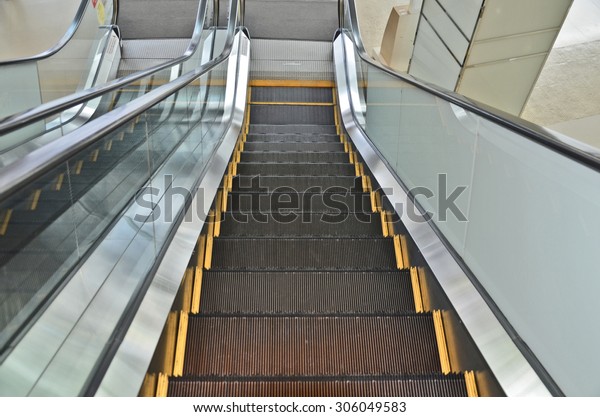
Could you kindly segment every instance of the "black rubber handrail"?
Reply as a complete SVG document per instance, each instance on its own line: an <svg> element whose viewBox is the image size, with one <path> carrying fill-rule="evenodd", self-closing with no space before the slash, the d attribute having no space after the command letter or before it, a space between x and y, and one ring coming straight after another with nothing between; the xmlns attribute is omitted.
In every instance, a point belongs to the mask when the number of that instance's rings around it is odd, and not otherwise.
<svg viewBox="0 0 600 417"><path fill-rule="evenodd" d="M365 62L392 76L442 99L447 102L454 104L472 113L521 135L534 142L582 164L600 173L600 151L573 139L568 143L545 128L490 106L435 85L419 80L407 74L397 72L390 68L374 60L367 54L361 39L356 10L355 0L344 0L346 3L345 7L340 8L342 13L347 12L350 19L352 39L361 59Z"/></svg>
<svg viewBox="0 0 600 417"><path fill-rule="evenodd" d="M47 172L66 162L73 156L98 141L155 105L175 93L228 59L232 49L237 28L238 14L237 4L244 0L232 1L229 12L226 42L220 55L212 60L168 83L157 88L134 100L84 125L78 129L32 152L0 170L0 201L4 200Z"/></svg>
<svg viewBox="0 0 600 417"><path fill-rule="evenodd" d="M168 68L172 67L181 63L190 58L196 50L200 42L206 15L208 0L201 0L197 14L193 34L187 49L181 56L172 60L106 83L102 85L70 94L28 110L0 119L0 135L6 134L35 122L41 120L77 105L87 102L93 99L116 90L124 86Z"/></svg>

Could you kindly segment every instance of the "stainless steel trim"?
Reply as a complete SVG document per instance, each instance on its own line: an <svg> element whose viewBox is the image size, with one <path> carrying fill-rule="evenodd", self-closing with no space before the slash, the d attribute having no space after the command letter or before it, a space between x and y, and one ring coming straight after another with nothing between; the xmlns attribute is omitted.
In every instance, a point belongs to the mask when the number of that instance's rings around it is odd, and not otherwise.
<svg viewBox="0 0 600 417"><path fill-rule="evenodd" d="M25 111L0 119L0 135L8 133L31 123L68 109L78 104L81 104L127 85L138 80L149 76L167 68L178 65L191 57L194 53L199 45L203 28L207 13L207 8L208 0L202 0L199 6L193 33L188 47L182 56L155 66L106 83L99 86L76 92Z"/></svg>
<svg viewBox="0 0 600 417"><path fill-rule="evenodd" d="M353 93L349 90L349 86L358 86L355 74L346 73L345 61L354 62L354 56L346 57L345 52L354 50L354 45L348 36L343 34L334 41L334 56L338 101L344 126L360 154L382 188L386 189L386 196L395 208L402 208L398 214L469 332L488 364L493 373L508 396L551 396L551 394L530 364L520 351L470 279L440 239L430 224L421 215L419 220L414 216L420 213L374 145L354 119L351 97Z"/></svg>
<svg viewBox="0 0 600 417"><path fill-rule="evenodd" d="M169 83L157 88L146 94L86 124L80 128L31 153L0 170L0 200L4 199L11 193L55 166L67 160L78 152L95 142L102 139L105 135L125 124L130 120L184 87L228 58L234 41L238 9L233 1L229 14L226 43L222 52L219 56Z"/></svg>
<svg viewBox="0 0 600 417"><path fill-rule="evenodd" d="M552 131L477 101L435 85L417 79L405 73L399 73L388 67L374 60L367 54L361 39L356 11L355 0L343 0L347 3L345 12L349 13L351 29L350 33L362 60L392 76L400 79L445 100L506 128L524 136L528 139L577 161L595 170L600 171L600 149L593 152L584 143L574 140L564 141L562 135L557 135Z"/></svg>
<svg viewBox="0 0 600 417"><path fill-rule="evenodd" d="M211 159L207 170L198 187L192 203L185 216L194 221L181 223L168 249L136 314L97 391L95 396L136 396L146 373L162 331L166 317L177 293L179 286L205 220L205 215L200 218L196 213L208 213L221 179L234 148L243 122L250 61L250 43L245 35L241 34L241 51L238 69L239 74L236 85L235 74L228 74L227 88L235 91L235 102L225 106L233 105L233 118L224 139L215 154ZM227 92L226 97L234 98Z"/></svg>

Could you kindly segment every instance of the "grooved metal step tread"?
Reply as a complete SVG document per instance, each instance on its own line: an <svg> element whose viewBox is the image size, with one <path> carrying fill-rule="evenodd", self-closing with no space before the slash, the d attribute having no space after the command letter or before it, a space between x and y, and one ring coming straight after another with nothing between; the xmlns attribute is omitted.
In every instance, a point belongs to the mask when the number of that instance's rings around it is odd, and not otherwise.
<svg viewBox="0 0 600 417"><path fill-rule="evenodd" d="M233 191L256 191L267 192L271 191L286 192L305 192L309 191L315 193L320 192L344 190L348 192L355 192L362 191L362 185L360 177L342 177L320 176L266 176L262 175L252 176L241 176L239 175L233 178Z"/></svg>
<svg viewBox="0 0 600 417"><path fill-rule="evenodd" d="M249 126L248 134L295 134L338 134L335 125L319 125L297 124L291 124L287 125L279 124L253 124Z"/></svg>
<svg viewBox="0 0 600 417"><path fill-rule="evenodd" d="M467 397L466 385L463 375L445 375L433 374L427 376L419 377L391 376L383 378L370 377L344 378L319 378L315 377L287 379L253 379L209 378L203 379L186 377L180 378L173 378L169 380L168 396L177 397L351 397Z"/></svg>
<svg viewBox="0 0 600 417"><path fill-rule="evenodd" d="M244 147L244 151L275 152L344 152L344 144L340 142L335 143L335 142L287 142L251 142L249 143L245 143Z"/></svg>
<svg viewBox="0 0 600 417"><path fill-rule="evenodd" d="M371 213L371 203L369 194L360 192L351 193L346 188L339 188L335 193L333 188L324 193L296 192L297 191L268 193L254 192L236 192L228 193L228 211L251 212L302 212L325 213L354 212Z"/></svg>
<svg viewBox="0 0 600 417"><path fill-rule="evenodd" d="M240 162L237 167L237 171L239 175L246 175L289 176L293 175L308 176L354 176L355 170L351 164L345 163L293 163L265 162L258 163Z"/></svg>
<svg viewBox="0 0 600 417"><path fill-rule="evenodd" d="M287 87L252 87L251 94L251 98L253 102L299 102L306 103L310 102L321 103L331 103L333 100L332 88Z"/></svg>
<svg viewBox="0 0 600 417"><path fill-rule="evenodd" d="M212 268L227 270L251 270L255 269L268 270L381 270L391 271L396 270L396 264L394 248L392 239L384 238L245 238L231 238L224 237L214 239L213 247Z"/></svg>
<svg viewBox="0 0 600 417"><path fill-rule="evenodd" d="M250 124L272 124L287 125L291 124L306 125L330 125L335 124L334 112L332 106L289 105L284 105L252 104L250 107Z"/></svg>
<svg viewBox="0 0 600 417"><path fill-rule="evenodd" d="M344 152L254 152L246 151L241 154L240 162L269 162L308 163L349 163L349 156Z"/></svg>
<svg viewBox="0 0 600 417"><path fill-rule="evenodd" d="M298 375L331 376L358 375L404 375L442 373L436 342L433 320L431 314L407 314L388 316L315 316L219 317L189 316L184 369L184 375L209 376L277 376L282 377Z"/></svg>
<svg viewBox="0 0 600 417"><path fill-rule="evenodd" d="M346 212L337 214L325 213L294 213L274 212L267 214L254 212L254 213L229 212L224 214L222 223L220 236L227 237L238 237L242 236L263 237L323 236L338 237L382 236L381 222L379 213L350 213Z"/></svg>
<svg viewBox="0 0 600 417"><path fill-rule="evenodd" d="M259 272L219 271L208 270L203 272L201 307L201 314L225 313L236 314L292 314L317 315L346 313L353 314L369 313L384 314L392 314L400 312L410 312L415 310L410 274L407 270L387 272L349 271L336 272L318 271Z"/></svg>
<svg viewBox="0 0 600 417"><path fill-rule="evenodd" d="M317 142L340 143L340 137L336 134L314 134L290 133L286 134L282 133L276 134L268 134L248 134L246 138L246 144L255 142L266 143L277 143L281 142L304 143Z"/></svg>

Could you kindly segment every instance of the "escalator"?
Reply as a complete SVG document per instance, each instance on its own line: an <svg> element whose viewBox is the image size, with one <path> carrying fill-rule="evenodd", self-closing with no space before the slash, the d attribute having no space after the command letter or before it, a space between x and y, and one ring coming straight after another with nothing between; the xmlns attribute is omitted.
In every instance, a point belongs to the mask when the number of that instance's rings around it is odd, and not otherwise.
<svg viewBox="0 0 600 417"><path fill-rule="evenodd" d="M541 313L523 308L514 281L527 291L538 290L559 306L549 290L531 281L526 256L540 268L555 261L542 252L554 252L534 235L508 245L505 230L512 230L516 215L499 215L497 195L522 185L531 191L534 176L545 192L555 185L528 164L543 154L553 159L561 180L576 173L587 180L589 196L597 179L597 161L545 132L460 97L394 73L366 59L358 34L353 0L340 1L340 26L332 42L266 38L249 41L252 28L243 28L244 1L232 1L221 55L97 118L3 170L0 176L0 238L9 243L29 235L30 243L14 243L11 256L3 260L1 285L6 331L0 335L0 395L193 396L478 396L563 395L570 387L537 338L551 326L538 325L533 333L528 329ZM425 198L427 190L442 193L438 173L446 173L454 186L470 180L469 200L456 203L470 216L468 224L439 218L440 207ZM581 357L569 361L591 363L585 343L576 344ZM587 265L585 259L574 254L569 265ZM541 229L540 220L529 214L527 222ZM564 308L565 317L588 320ZM477 141L490 140L497 155ZM510 200L530 203L524 193ZM494 173L475 173L482 166ZM584 211L594 206L581 200Z"/></svg>
<svg viewBox="0 0 600 417"><path fill-rule="evenodd" d="M167 381L164 374L148 376L148 384L157 384L158 395L183 396L477 396L474 372L450 373L441 312L424 311L418 269L410 267L409 255L401 225L394 225L391 214L382 210L379 193L371 189L372 182L354 150L340 130L332 88L307 88L294 79L290 87L250 87L247 122L213 209L213 219L197 250L183 284L193 291L183 293L185 310L177 312L178 329L172 376ZM153 391L152 387L144 387L144 395Z"/></svg>

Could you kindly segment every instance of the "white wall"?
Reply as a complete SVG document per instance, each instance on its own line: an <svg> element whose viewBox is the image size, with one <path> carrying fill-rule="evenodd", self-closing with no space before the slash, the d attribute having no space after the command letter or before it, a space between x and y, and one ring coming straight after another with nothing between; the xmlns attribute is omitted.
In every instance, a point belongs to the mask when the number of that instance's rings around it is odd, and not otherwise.
<svg viewBox="0 0 600 417"><path fill-rule="evenodd" d="M0 60L6 60L34 55L46 50L55 44L66 31L74 17L81 0L0 0Z"/></svg>

